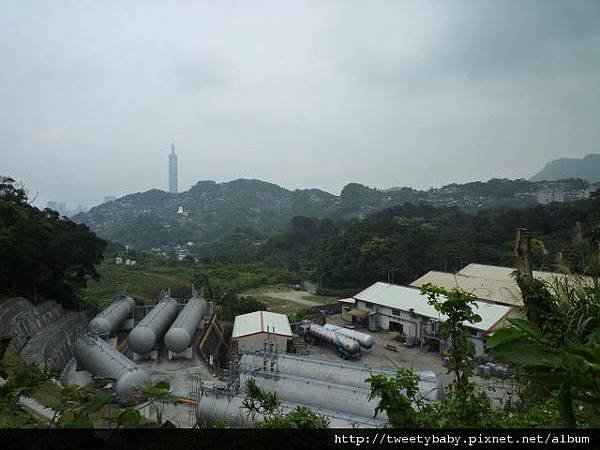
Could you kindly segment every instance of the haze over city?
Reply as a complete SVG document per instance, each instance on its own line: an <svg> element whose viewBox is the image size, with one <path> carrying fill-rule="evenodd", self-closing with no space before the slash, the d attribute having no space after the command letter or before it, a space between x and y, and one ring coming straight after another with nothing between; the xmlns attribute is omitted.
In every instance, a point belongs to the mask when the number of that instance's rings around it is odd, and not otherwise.
<svg viewBox="0 0 600 450"><path fill-rule="evenodd" d="M223 181L239 178L257 178L289 188L317 187L336 194L349 181L384 188L401 185L419 188L500 177L529 178L553 158L582 156L598 151L600 104L600 2L440 1L173 2L3 1L0 10L0 100L0 172L23 182L42 204L51 199L90 206L101 202L105 195L120 195L155 188L167 190L167 158L172 137L179 157L179 190L185 190L202 178Z"/></svg>

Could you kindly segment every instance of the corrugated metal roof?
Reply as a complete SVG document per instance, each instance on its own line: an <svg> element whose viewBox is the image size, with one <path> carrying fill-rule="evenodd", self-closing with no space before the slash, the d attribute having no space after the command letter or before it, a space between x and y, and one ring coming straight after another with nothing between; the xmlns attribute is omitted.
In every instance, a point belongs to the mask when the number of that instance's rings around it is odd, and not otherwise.
<svg viewBox="0 0 600 450"><path fill-rule="evenodd" d="M415 288L390 284L381 282L377 282L368 288L360 292L353 297L357 300L361 300L378 305L409 312L412 309L415 314L440 320L446 320L445 316L439 314L432 305L429 305L426 297L420 294L420 290ZM482 321L475 324L467 322L467 326L484 331L489 331L511 311L511 308L507 306L476 301L476 305L473 309L475 313L481 316Z"/></svg>
<svg viewBox="0 0 600 450"><path fill-rule="evenodd" d="M497 280L516 283L511 274L517 269L506 267L471 263L464 267L464 268L457 272L457 274L474 277ZM575 280L579 279L587 281L591 281L591 277L584 277L577 275L569 275L553 272L537 271L533 271L534 278L540 279L546 281L552 281L558 278L559 279L569 278Z"/></svg>
<svg viewBox="0 0 600 450"><path fill-rule="evenodd" d="M505 267L471 263L455 274L442 272L432 271L428 273L411 283L410 286L421 287L428 283L447 289L459 288L483 300L515 306L523 306L523 301L520 289L512 274L516 269ZM575 275L568 275L551 272L533 271L533 277L550 282L567 278L576 283L582 282L586 284L591 282L592 278Z"/></svg>
<svg viewBox="0 0 600 450"><path fill-rule="evenodd" d="M459 288L471 294L480 299L515 306L522 306L523 302L520 290L517 284L514 280L507 281L495 279L489 279L449 273L432 271L409 284L411 286L420 288L426 284L430 283L448 290Z"/></svg>
<svg viewBox="0 0 600 450"><path fill-rule="evenodd" d="M266 311L257 311L251 313L240 315L235 317L232 338L236 338L259 333L266 332L268 326L268 331L278 335L292 337L292 331L287 316L282 314Z"/></svg>

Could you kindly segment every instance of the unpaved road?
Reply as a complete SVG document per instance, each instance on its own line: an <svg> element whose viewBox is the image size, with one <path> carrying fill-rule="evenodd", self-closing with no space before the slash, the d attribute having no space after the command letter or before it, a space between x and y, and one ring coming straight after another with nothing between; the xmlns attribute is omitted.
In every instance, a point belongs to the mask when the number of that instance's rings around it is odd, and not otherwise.
<svg viewBox="0 0 600 450"><path fill-rule="evenodd" d="M267 297L284 300L311 307L318 305L322 305L324 303L319 303L307 300L303 298L311 294L305 291L299 291L291 290L287 291L277 290L267 291L261 292L261 295Z"/></svg>

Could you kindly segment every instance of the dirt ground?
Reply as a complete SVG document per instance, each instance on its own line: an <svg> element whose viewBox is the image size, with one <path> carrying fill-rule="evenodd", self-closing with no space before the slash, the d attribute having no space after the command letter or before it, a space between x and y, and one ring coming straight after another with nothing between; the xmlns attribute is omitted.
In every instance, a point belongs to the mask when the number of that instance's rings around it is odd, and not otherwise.
<svg viewBox="0 0 600 450"><path fill-rule="evenodd" d="M279 285L255 289L243 292L240 296L251 296L267 305L267 310L284 314L290 314L319 305L335 302L338 298L317 296L307 291L297 291L290 288L289 285Z"/></svg>
<svg viewBox="0 0 600 450"><path fill-rule="evenodd" d="M381 331L374 333L364 329L357 328L357 330L370 334L374 340L374 347L369 350L362 349L355 362L375 367L404 368L409 368L415 371L432 371L447 385L452 382L452 376L446 373L447 369L442 364L442 359L437 353L429 352L425 353L419 348L407 348L400 342L393 340L398 333L385 331ZM497 406L513 397L517 388L504 380L496 378L482 378L474 375L473 380L481 388L487 391L494 404ZM307 345L309 354L335 360L339 358L332 350L326 347ZM341 320L341 315L327 316L327 322L339 325L347 325L347 323ZM387 344L394 346L397 351L386 349Z"/></svg>

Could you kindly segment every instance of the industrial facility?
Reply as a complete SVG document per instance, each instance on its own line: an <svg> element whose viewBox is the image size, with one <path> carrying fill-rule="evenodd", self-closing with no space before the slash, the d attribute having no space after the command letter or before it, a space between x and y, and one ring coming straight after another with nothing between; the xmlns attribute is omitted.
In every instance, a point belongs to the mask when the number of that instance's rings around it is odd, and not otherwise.
<svg viewBox="0 0 600 450"><path fill-rule="evenodd" d="M425 365L408 364L419 375L419 401L434 402L443 399L445 378L441 357L447 344L439 337L439 322L444 320L415 288L377 282L351 298L339 300L341 307L320 310L322 320L305 320L290 324L287 315L266 311L257 311L236 316L232 324L218 320L215 306L193 290L191 298L177 299L167 290L155 304L139 304L123 291L94 314L66 312L54 302L48 302L35 306L24 299L12 299L0 305L0 326L9 335L23 358L63 367L60 385L86 384L96 377L109 378L117 397L115 408L136 403L147 418L155 419L159 413L143 402L145 385L168 380L172 393L180 399L180 404L167 406L159 414L180 427L210 427L223 420L239 427L252 427L265 418L258 414L251 414L242 406L250 379L263 390L277 395L283 412L290 412L301 406L325 417L332 427L381 427L387 424L386 412L376 411L378 399L368 399L372 388L367 380L374 375L395 375L398 364L387 355L402 350L410 359L431 351ZM476 310L482 322L465 324L478 355L484 353L486 335L500 326L511 310L510 306L477 301ZM490 362L478 372L488 374L503 372ZM395 361L407 361L399 356Z"/></svg>
<svg viewBox="0 0 600 450"><path fill-rule="evenodd" d="M411 344L418 342L422 346L426 346L440 353L446 348L446 344L441 337L439 322L445 320L420 292L417 288L408 287L381 282L377 282L366 289L358 293L351 299L342 299L342 317L354 324L363 324L368 326L370 330L375 331L380 329L398 332ZM493 303L476 301L474 311L482 318L480 322L463 324L470 332L468 339L474 344L476 356L480 356L484 353L487 336L496 329L501 326L512 310L509 306ZM361 322L360 317L366 318Z"/></svg>
<svg viewBox="0 0 600 450"><path fill-rule="evenodd" d="M391 374L395 371L372 368L363 365L343 363L321 358L301 356L275 351L275 341L267 334L263 350L245 350L232 368L231 382L226 389L218 389L202 386L193 392L193 398L196 402L195 409L198 424L209 427L218 419L224 419L238 426L248 427L263 419L260 415L249 415L242 407L247 382L252 379L259 387L268 392L275 393L282 402L283 411L290 411L299 406L305 407L329 419L331 427L352 428L368 428L384 426L388 421L385 413L375 414L376 401L369 399L370 386L365 380L375 373L384 373ZM421 374L419 386L424 400L438 400L438 380L434 373Z"/></svg>

